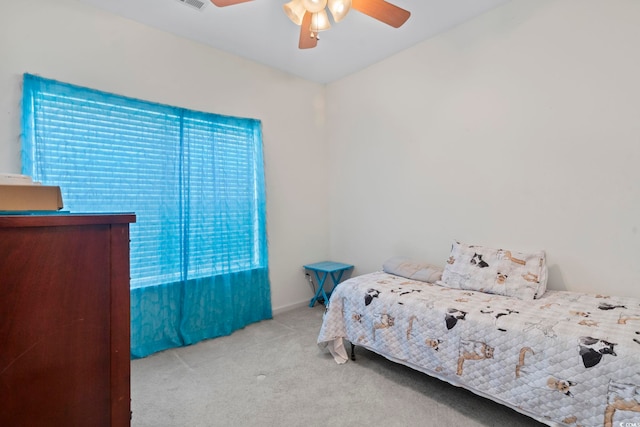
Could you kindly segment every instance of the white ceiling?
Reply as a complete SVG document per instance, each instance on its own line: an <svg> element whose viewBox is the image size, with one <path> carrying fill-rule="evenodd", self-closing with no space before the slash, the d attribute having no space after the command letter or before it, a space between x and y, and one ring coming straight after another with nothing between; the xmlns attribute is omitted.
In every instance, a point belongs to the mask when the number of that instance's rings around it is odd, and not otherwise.
<svg viewBox="0 0 640 427"><path fill-rule="evenodd" d="M321 33L317 48L302 50L298 49L299 28L287 18L282 9L287 0L256 0L228 7L218 8L206 0L206 4L200 11L177 0L79 0L85 3L133 20L213 47L319 83L327 83L353 73L509 1L505 0L387 0L392 3L411 12L411 18L401 27L396 29L358 12L353 10L338 24L333 23L331 29Z"/></svg>

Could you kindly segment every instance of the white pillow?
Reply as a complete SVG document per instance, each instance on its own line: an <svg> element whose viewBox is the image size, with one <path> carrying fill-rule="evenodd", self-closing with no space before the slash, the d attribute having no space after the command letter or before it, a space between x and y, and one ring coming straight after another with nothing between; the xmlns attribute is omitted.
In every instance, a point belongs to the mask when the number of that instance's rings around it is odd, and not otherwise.
<svg viewBox="0 0 640 427"><path fill-rule="evenodd" d="M383 271L387 273L423 282L434 283L441 279L443 270L441 267L435 266L425 262L416 261L403 257L395 257L386 261L383 265Z"/></svg>
<svg viewBox="0 0 640 427"><path fill-rule="evenodd" d="M515 297L525 300L531 300L541 297L546 290L547 272L545 254L543 250L532 253L524 253L511 250L496 249L475 245L469 245L455 241L452 246L451 252L444 269L441 280L438 284L452 288L470 290Z"/></svg>

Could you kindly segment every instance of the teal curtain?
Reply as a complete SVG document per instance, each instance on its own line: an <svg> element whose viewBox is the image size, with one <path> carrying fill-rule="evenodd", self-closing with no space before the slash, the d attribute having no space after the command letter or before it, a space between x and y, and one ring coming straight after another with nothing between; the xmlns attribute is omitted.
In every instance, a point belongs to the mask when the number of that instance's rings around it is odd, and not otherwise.
<svg viewBox="0 0 640 427"><path fill-rule="evenodd" d="M251 323L272 317L266 227L264 167L262 147L261 124L258 120L217 115L133 99L25 74L23 79L22 130L22 173L42 183L61 187L65 209L74 212L135 212L138 221L131 228L131 356L137 358L162 350L228 334Z"/></svg>

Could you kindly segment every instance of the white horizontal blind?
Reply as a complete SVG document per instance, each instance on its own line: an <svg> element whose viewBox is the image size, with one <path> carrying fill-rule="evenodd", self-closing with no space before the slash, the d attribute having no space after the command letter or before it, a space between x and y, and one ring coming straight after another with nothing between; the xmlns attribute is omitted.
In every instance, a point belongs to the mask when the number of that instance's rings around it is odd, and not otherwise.
<svg viewBox="0 0 640 427"><path fill-rule="evenodd" d="M260 264L258 241L254 241L253 237L260 226L258 212L258 192L256 188L256 171L253 146L254 130L231 122L221 123L211 123L197 115L185 116L184 125L188 164L185 180L185 190L188 194L190 215L188 227L189 277L202 277L232 271L248 270ZM207 242L217 242L209 246Z"/></svg>
<svg viewBox="0 0 640 427"><path fill-rule="evenodd" d="M264 215L264 189L260 124L257 120L233 118L151 103L70 85L25 74L23 106L23 172L41 183L61 186L65 209L74 212L135 212L138 221L131 226L131 287L161 284L266 266L266 237Z"/></svg>

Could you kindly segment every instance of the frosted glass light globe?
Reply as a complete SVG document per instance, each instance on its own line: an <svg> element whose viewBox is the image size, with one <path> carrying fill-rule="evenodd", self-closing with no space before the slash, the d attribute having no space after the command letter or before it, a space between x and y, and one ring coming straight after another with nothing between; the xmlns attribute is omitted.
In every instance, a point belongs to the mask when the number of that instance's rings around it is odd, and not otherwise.
<svg viewBox="0 0 640 427"><path fill-rule="evenodd" d="M347 14L351 8L352 0L328 0L328 7L336 23L341 21Z"/></svg>
<svg viewBox="0 0 640 427"><path fill-rule="evenodd" d="M312 15L310 30L311 32L316 33L322 31L328 30L331 26L328 16L325 10L321 10L321 11Z"/></svg>
<svg viewBox="0 0 640 427"><path fill-rule="evenodd" d="M321 11L325 8L327 4L327 0L303 0L302 2L306 10L310 12L311 13L316 13Z"/></svg>
<svg viewBox="0 0 640 427"><path fill-rule="evenodd" d="M301 25L305 13L305 9L302 0L293 0L282 6L289 19L297 25Z"/></svg>

